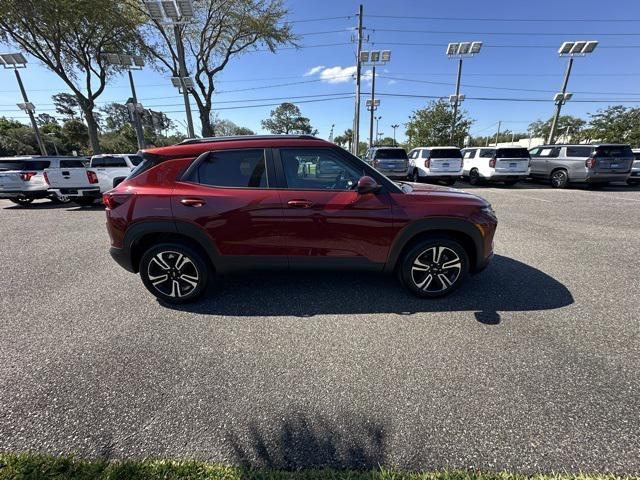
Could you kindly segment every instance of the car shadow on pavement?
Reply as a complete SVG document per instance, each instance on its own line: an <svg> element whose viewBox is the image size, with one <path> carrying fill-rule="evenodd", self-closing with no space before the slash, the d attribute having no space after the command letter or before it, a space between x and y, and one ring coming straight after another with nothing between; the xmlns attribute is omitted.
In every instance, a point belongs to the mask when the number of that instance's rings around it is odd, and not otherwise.
<svg viewBox="0 0 640 480"><path fill-rule="evenodd" d="M312 417L302 414L295 414L284 417L275 428L261 428L259 422L251 421L242 432L234 431L225 435L231 447L235 463L249 469L266 468L282 470L289 470L328 468L338 470L371 470L385 464L387 457L385 428L379 423L370 419Z"/></svg>
<svg viewBox="0 0 640 480"><path fill-rule="evenodd" d="M500 189L505 191L512 190L554 190L548 181L540 180L523 180L510 187L502 183L489 183L485 182L478 185L471 185L465 181L458 181L452 188L467 190L478 190L479 192L483 189L488 188ZM586 184L574 183L570 184L565 188L568 190L598 191L608 192L640 191L640 186L636 185L630 185L620 182L616 182L600 188L596 190Z"/></svg>
<svg viewBox="0 0 640 480"><path fill-rule="evenodd" d="M530 311L556 309L572 304L574 300L569 290L561 283L545 273L524 263L504 256L496 255L487 269L479 274L470 276L457 291L442 299L422 299L409 294L392 275L364 272L252 273L225 276L218 279L207 296L197 303L182 305L162 304L169 308L203 314L231 316L289 316L310 317L314 315L388 313L407 315L422 312L473 311L478 321L489 325L500 323L499 311Z"/></svg>

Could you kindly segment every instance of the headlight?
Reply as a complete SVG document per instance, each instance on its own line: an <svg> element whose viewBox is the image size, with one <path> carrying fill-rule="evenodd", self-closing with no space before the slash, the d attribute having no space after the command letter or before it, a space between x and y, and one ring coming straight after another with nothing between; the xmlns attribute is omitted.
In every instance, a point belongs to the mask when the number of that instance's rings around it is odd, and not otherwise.
<svg viewBox="0 0 640 480"><path fill-rule="evenodd" d="M485 214L494 218L496 218L496 214L491 205L487 205L487 206L481 208L481 211Z"/></svg>

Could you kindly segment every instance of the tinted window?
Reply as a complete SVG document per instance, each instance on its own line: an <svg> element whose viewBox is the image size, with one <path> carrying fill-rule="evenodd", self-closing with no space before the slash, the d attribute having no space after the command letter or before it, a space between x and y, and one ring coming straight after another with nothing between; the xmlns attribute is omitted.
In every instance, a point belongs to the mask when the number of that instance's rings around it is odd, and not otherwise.
<svg viewBox="0 0 640 480"><path fill-rule="evenodd" d="M550 158L554 158L558 157L560 151L560 147L545 147L538 149L538 157Z"/></svg>
<svg viewBox="0 0 640 480"><path fill-rule="evenodd" d="M120 167L126 167L128 166L124 158L120 157L106 156L107 157L94 158L91 162L91 167L113 167L111 168Z"/></svg>
<svg viewBox="0 0 640 480"><path fill-rule="evenodd" d="M410 152L409 157L409 158L413 159L418 158L419 154L420 154L420 150L414 150Z"/></svg>
<svg viewBox="0 0 640 480"><path fill-rule="evenodd" d="M601 146L596 148L596 155L600 157L634 157L633 152L629 146Z"/></svg>
<svg viewBox="0 0 640 480"><path fill-rule="evenodd" d="M640 160L640 152L634 152L633 151L635 160Z"/></svg>
<svg viewBox="0 0 640 480"><path fill-rule="evenodd" d="M50 161L34 160L0 160L0 171L17 170L43 170L50 167Z"/></svg>
<svg viewBox="0 0 640 480"><path fill-rule="evenodd" d="M480 158L492 158L494 155L495 154L495 150L493 149L481 149L480 152Z"/></svg>
<svg viewBox="0 0 640 480"><path fill-rule="evenodd" d="M499 148L496 154L496 158L529 158L529 153L527 149L523 148Z"/></svg>
<svg viewBox="0 0 640 480"><path fill-rule="evenodd" d="M82 161L78 160L60 160L60 168L84 168L84 165Z"/></svg>
<svg viewBox="0 0 640 480"><path fill-rule="evenodd" d="M387 149L380 149L375 152L375 158L379 160L390 159L404 159L404 160L408 159L407 155L404 149L398 148L391 148Z"/></svg>
<svg viewBox="0 0 640 480"><path fill-rule="evenodd" d="M477 150L468 150L464 152L464 158L467 159L474 158L476 151Z"/></svg>
<svg viewBox="0 0 640 480"><path fill-rule="evenodd" d="M462 158L461 151L458 149L431 149L430 154L431 158Z"/></svg>
<svg viewBox="0 0 640 480"><path fill-rule="evenodd" d="M566 150L566 156L569 157L588 157L591 155L592 147L567 147Z"/></svg>
<svg viewBox="0 0 640 480"><path fill-rule="evenodd" d="M197 171L197 181L202 184L214 186L245 188L268 188L264 149L252 149L250 150L233 150L210 152L199 165Z"/></svg>
<svg viewBox="0 0 640 480"><path fill-rule="evenodd" d="M131 161L132 165L136 166L140 164L142 160L142 157L138 155L131 155L133 156L129 156L129 160Z"/></svg>
<svg viewBox="0 0 640 480"><path fill-rule="evenodd" d="M344 158L329 149L281 149L280 154L288 188L292 189L335 190L350 190L355 188L359 179L364 174Z"/></svg>

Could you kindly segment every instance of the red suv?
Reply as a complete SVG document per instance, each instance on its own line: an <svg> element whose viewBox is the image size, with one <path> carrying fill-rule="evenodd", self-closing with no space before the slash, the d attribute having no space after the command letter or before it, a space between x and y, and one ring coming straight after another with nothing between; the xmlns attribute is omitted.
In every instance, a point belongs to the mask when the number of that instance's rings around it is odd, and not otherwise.
<svg viewBox="0 0 640 480"><path fill-rule="evenodd" d="M143 161L126 180L103 196L112 246L111 255L121 266L132 272L139 272L147 289L161 300L172 303L184 303L202 296L212 275L239 270L274 269L363 269L382 272L396 272L404 285L414 294L424 297L438 297L449 293L460 285L468 273L481 271L491 259L493 238L497 222L490 204L475 195L443 187L392 181L361 160L331 143L309 136L251 136L188 140L175 146L142 151Z"/></svg>

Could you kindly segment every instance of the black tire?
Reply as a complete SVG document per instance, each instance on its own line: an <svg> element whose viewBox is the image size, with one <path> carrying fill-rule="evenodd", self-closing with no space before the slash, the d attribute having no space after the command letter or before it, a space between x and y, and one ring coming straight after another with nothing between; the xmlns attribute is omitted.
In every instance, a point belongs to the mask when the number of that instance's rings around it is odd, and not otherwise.
<svg viewBox="0 0 640 480"><path fill-rule="evenodd" d="M504 182L504 185L507 186L513 186L518 183L519 180L515 179L517 180L508 180Z"/></svg>
<svg viewBox="0 0 640 480"><path fill-rule="evenodd" d="M470 170L468 180L470 185L479 185L481 181L481 178L479 172L477 168L474 168Z"/></svg>
<svg viewBox="0 0 640 480"><path fill-rule="evenodd" d="M33 198L19 197L15 197L8 199L13 203L22 206L26 206L32 203L34 200Z"/></svg>
<svg viewBox="0 0 640 480"><path fill-rule="evenodd" d="M457 180L455 177L453 178L451 178L444 180L444 184L448 186L451 186L455 184Z"/></svg>
<svg viewBox="0 0 640 480"><path fill-rule="evenodd" d="M419 171L416 169L414 169L411 180L415 183L421 183L421 180L419 176Z"/></svg>
<svg viewBox="0 0 640 480"><path fill-rule="evenodd" d="M444 237L432 237L418 243L405 253L399 265L399 274L402 284L414 295L425 298L435 298L445 296L457 289L464 280L468 272L469 264L467 252L457 241Z"/></svg>
<svg viewBox="0 0 640 480"><path fill-rule="evenodd" d="M162 301L173 304L183 304L196 300L206 291L211 271L209 264L198 250L179 242L155 244L143 254L139 267L140 276L146 288L155 296ZM158 279L166 276L165 280Z"/></svg>
<svg viewBox="0 0 640 480"><path fill-rule="evenodd" d="M568 186L569 180L568 174L566 170L561 169L553 172L550 177L551 186L554 188L563 189Z"/></svg>
<svg viewBox="0 0 640 480"><path fill-rule="evenodd" d="M73 197L73 202L80 206L91 206L95 203L96 199L91 197L75 197L74 199Z"/></svg>

